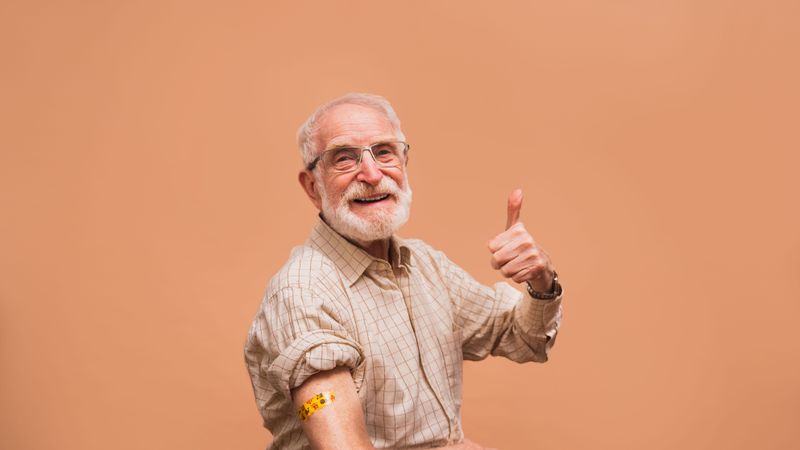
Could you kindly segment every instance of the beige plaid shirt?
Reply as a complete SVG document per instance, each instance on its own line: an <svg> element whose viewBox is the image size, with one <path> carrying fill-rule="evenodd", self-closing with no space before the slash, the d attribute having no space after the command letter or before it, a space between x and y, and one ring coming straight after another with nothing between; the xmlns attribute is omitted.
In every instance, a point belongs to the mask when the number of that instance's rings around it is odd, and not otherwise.
<svg viewBox="0 0 800 450"><path fill-rule="evenodd" d="M460 416L463 360L480 360L492 354L519 362L547 360L548 351L554 343L561 317L561 298L545 301L533 299L502 282L489 287L476 282L469 274L422 241L392 237L389 262L374 258L349 242L320 220L305 244L293 250L289 260L271 280L250 330L244 351L258 407L266 426L274 436L270 449L310 449L292 402L290 391L316 372L349 366L362 406L371 443L377 448L434 447L460 441L463 437Z"/></svg>

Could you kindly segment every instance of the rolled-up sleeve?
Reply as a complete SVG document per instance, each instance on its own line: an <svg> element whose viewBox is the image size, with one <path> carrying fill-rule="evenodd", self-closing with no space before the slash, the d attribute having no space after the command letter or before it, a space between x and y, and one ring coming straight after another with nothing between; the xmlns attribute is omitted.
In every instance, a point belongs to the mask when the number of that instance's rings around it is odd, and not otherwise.
<svg viewBox="0 0 800 450"><path fill-rule="evenodd" d="M291 400L291 390L299 386L313 374L342 366L349 367L358 390L363 379L364 352L361 347L353 338L346 325L347 320L344 309L330 300L326 300L309 288L292 286L279 289L264 299L262 306L251 330L248 346L248 360L257 359L259 375L273 390Z"/></svg>

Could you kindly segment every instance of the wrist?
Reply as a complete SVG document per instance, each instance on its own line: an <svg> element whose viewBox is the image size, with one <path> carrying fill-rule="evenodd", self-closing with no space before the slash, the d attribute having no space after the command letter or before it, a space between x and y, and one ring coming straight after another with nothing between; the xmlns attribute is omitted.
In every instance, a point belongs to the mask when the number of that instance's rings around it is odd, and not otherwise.
<svg viewBox="0 0 800 450"><path fill-rule="evenodd" d="M547 300L556 298L562 294L563 289L559 282L557 273L553 271L551 280L548 284L548 288L544 289L537 285L535 285L529 281L526 282L528 292L531 297L542 300Z"/></svg>
<svg viewBox="0 0 800 450"><path fill-rule="evenodd" d="M527 285L536 292L545 293L553 292L555 274L554 272L545 271L536 277L527 281Z"/></svg>

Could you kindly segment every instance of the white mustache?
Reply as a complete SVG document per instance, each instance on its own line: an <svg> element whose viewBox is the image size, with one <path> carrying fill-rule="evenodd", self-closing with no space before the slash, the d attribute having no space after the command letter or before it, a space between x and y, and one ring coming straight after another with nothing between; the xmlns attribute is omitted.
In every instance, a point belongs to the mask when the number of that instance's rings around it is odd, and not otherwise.
<svg viewBox="0 0 800 450"><path fill-rule="evenodd" d="M348 187L342 196L342 201L347 202L359 198L371 197L377 195L387 194L396 195L399 193L400 189L396 182L389 177L383 177L377 186L372 186L362 182L355 182Z"/></svg>
<svg viewBox="0 0 800 450"><path fill-rule="evenodd" d="M394 180L389 177L383 177L376 187L362 181L353 181L340 195L338 199L330 199L324 189L324 183L319 182L320 192L322 199L321 210L324 216L335 230L344 236L357 241L370 242L375 240L388 238L408 220L412 196L412 191L405 176L402 182L403 188ZM352 211L350 202L355 198L373 197L377 195L389 194L395 197L393 209L379 208L369 217L361 217Z"/></svg>

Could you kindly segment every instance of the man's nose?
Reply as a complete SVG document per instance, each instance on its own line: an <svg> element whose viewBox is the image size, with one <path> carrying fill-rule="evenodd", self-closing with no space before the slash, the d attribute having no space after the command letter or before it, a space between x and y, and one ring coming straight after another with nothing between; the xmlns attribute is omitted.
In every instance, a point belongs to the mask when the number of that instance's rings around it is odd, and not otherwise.
<svg viewBox="0 0 800 450"><path fill-rule="evenodd" d="M371 152L363 151L361 161L358 169L357 180L365 182L371 185L376 185L380 182L384 175L376 163Z"/></svg>

